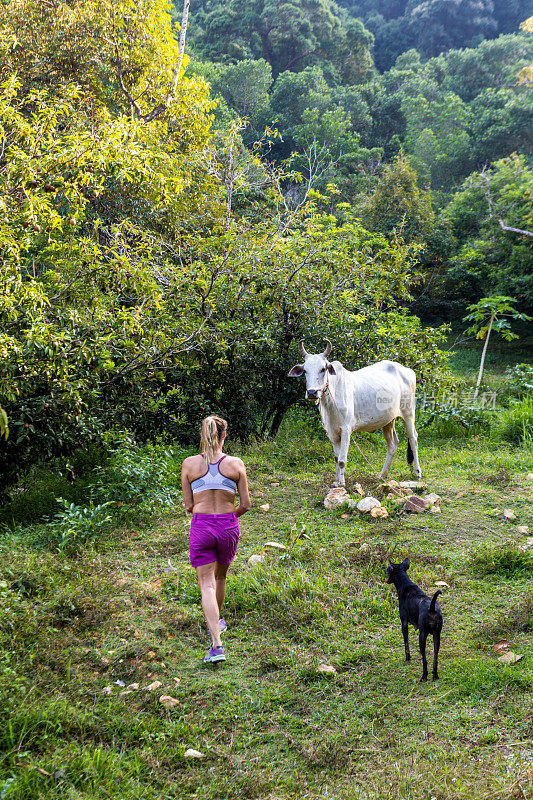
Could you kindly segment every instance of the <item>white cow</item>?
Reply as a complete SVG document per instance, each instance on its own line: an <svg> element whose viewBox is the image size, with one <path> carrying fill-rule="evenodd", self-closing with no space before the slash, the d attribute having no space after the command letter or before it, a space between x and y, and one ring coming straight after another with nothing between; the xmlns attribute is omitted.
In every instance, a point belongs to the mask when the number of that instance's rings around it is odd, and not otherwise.
<svg viewBox="0 0 533 800"><path fill-rule="evenodd" d="M329 362L328 358L332 344L327 340L326 350L320 354L308 354L301 340L298 349L305 363L294 366L289 373L290 377L306 376L306 399L317 402L325 430L334 450L336 463L335 486L345 486L345 470L351 435L356 430L373 432L381 428L387 444L387 455L379 478L386 479L399 442L395 429L395 419L401 417L405 423L408 439L407 462L413 466L417 478L421 478L421 470L418 458L417 435L414 422L415 408L416 375L414 371L396 362L384 360L356 371L348 371L339 361Z"/></svg>

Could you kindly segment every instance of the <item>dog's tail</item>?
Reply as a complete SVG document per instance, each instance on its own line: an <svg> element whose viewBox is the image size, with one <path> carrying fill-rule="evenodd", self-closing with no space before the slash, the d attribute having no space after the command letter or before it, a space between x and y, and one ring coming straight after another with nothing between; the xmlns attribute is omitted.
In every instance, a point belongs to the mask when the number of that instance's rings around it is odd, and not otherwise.
<svg viewBox="0 0 533 800"><path fill-rule="evenodd" d="M408 440L407 455L407 461L409 465L412 465L414 461L414 457L410 442Z"/></svg>
<svg viewBox="0 0 533 800"><path fill-rule="evenodd" d="M431 600L430 607L429 611L430 613L435 612L435 605L438 595L442 594L442 590L437 590L433 596Z"/></svg>

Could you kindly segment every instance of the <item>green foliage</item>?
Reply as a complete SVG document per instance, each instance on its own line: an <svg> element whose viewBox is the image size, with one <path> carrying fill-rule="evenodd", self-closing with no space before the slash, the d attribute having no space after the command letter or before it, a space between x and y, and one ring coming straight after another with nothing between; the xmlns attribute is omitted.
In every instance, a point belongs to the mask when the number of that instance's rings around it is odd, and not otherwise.
<svg viewBox="0 0 533 800"><path fill-rule="evenodd" d="M499 416L496 432L497 436L504 440L512 443L518 445L522 444L531 446L533 443L533 396L529 395L519 399L512 399L507 409L503 410Z"/></svg>
<svg viewBox="0 0 533 800"><path fill-rule="evenodd" d="M520 399L529 394L533 394L533 365L526 363L518 363L512 367L508 367L505 373L503 382L498 394L503 400L513 398Z"/></svg>
<svg viewBox="0 0 533 800"><path fill-rule="evenodd" d="M491 330L495 331L507 341L519 338L511 329L510 320L525 321L530 321L532 318L525 314L518 312L514 306L515 299L510 297L497 295L483 298L475 304L470 305L466 308L470 312L463 320L475 323L466 330L466 334L473 333L477 339L484 339Z"/></svg>
<svg viewBox="0 0 533 800"><path fill-rule="evenodd" d="M134 511L138 509L149 514L173 505L181 495L181 485L178 473L179 466L173 453L162 445L149 443L140 448L127 433L117 434L113 436L115 446L109 446L106 464L96 468L97 477L90 487L97 497L105 499L108 506L111 501L118 509L123 505Z"/></svg>
<svg viewBox="0 0 533 800"><path fill-rule="evenodd" d="M447 280L465 297L479 296L486 293L487 287L499 294L511 294L530 307L533 302L533 275L530 242L518 234L503 230L494 216L489 214L488 192L497 215L504 218L506 225L524 229L531 227L531 188L533 173L522 156L516 155L494 162L490 170L482 174L474 173L452 199L445 212L451 224L457 243Z"/></svg>
<svg viewBox="0 0 533 800"><path fill-rule="evenodd" d="M53 521L49 524L52 532L52 540L60 552L64 552L70 555L76 552L82 547L96 540L105 530L112 517L109 511L113 503L109 502L82 507L62 498L57 498L57 502L63 506L63 510L57 513Z"/></svg>
<svg viewBox="0 0 533 800"><path fill-rule="evenodd" d="M434 217L429 191L419 189L416 171L408 163L402 151L390 166L386 167L373 194L365 201L360 210L361 215L370 229L386 233L395 233L408 242L421 242L428 236Z"/></svg>

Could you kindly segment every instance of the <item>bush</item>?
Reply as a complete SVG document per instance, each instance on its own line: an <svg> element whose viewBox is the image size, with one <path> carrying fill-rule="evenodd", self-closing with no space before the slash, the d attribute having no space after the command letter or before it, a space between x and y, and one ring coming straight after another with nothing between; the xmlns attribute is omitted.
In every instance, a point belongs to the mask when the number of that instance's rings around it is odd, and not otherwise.
<svg viewBox="0 0 533 800"><path fill-rule="evenodd" d="M512 398L520 399L529 394L533 394L533 365L524 363L518 363L513 367L507 368L502 386L498 394L501 403Z"/></svg>
<svg viewBox="0 0 533 800"><path fill-rule="evenodd" d="M85 507L79 506L62 498L56 499L63 506L63 510L55 515L55 520L48 525L53 529L58 550L70 553L75 552L90 541L94 541L103 531L105 527L112 519L110 512L111 501L98 505L92 505Z"/></svg>
<svg viewBox="0 0 533 800"><path fill-rule="evenodd" d="M511 400L509 407L501 412L496 430L497 435L502 439L517 445L524 444L530 446L533 444L533 396L527 396L519 400Z"/></svg>
<svg viewBox="0 0 533 800"><path fill-rule="evenodd" d="M150 512L173 505L181 494L181 485L178 473L178 464L171 450L159 444L147 444L143 447L137 446L130 434L120 434L121 441L118 445L109 449L109 457L106 465L97 468L98 479L91 487L101 501L113 501L119 506L135 507Z"/></svg>

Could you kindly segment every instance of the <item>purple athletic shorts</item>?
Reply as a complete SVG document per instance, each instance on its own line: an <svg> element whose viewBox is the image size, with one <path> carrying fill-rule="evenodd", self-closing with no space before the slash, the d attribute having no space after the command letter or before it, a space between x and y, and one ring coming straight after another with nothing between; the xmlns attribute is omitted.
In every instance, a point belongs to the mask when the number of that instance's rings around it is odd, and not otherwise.
<svg viewBox="0 0 533 800"><path fill-rule="evenodd" d="M189 542L191 565L196 567L215 562L225 565L230 564L234 559L238 544L240 531L238 520L235 513L217 514L203 514L195 513L192 517Z"/></svg>

